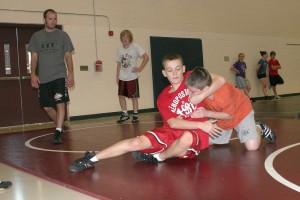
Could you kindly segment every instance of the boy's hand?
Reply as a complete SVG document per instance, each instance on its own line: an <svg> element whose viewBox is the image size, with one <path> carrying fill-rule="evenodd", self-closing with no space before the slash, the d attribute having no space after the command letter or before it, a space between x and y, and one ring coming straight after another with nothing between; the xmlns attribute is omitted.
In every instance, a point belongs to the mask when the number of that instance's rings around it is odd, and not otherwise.
<svg viewBox="0 0 300 200"><path fill-rule="evenodd" d="M192 113L191 116L193 118L199 118L208 117L208 111L203 107L201 107L199 108Z"/></svg>
<svg viewBox="0 0 300 200"><path fill-rule="evenodd" d="M132 72L136 73L139 72L139 68L138 67L134 67L132 70Z"/></svg>
<svg viewBox="0 0 300 200"><path fill-rule="evenodd" d="M204 127L203 126L202 130L210 135L210 137L215 138L219 137L221 135L222 129L216 125L216 121L218 120L209 120L203 123L205 124Z"/></svg>

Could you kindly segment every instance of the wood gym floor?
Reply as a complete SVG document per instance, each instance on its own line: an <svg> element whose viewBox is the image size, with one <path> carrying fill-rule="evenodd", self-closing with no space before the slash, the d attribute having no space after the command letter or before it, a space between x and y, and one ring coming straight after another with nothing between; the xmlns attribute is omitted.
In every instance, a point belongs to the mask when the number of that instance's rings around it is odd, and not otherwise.
<svg viewBox="0 0 300 200"><path fill-rule="evenodd" d="M96 167L79 173L72 173L68 171L69 165L87 150L100 150L120 140L133 137L162 124L159 113L152 113L140 114L140 124L134 124L130 122L120 125L115 123L117 117L111 117L94 120L72 122L63 135L63 145L52 145L53 129L39 130L0 134L0 180L9 180L13 182L13 186L9 190L0 191L0 199L14 200L57 199L87 200L92 199L144 199L170 199L174 200L189 199L274 199L300 199L300 119L296 119L300 112L300 96L284 97L282 100L258 101L252 104L256 113L256 118L266 122L277 134L277 144L269 144L263 141L259 150L250 152L245 149L234 137L228 145L213 146L201 152L195 160L169 159L163 163L153 164L135 161L129 153L122 156L101 161Z"/></svg>

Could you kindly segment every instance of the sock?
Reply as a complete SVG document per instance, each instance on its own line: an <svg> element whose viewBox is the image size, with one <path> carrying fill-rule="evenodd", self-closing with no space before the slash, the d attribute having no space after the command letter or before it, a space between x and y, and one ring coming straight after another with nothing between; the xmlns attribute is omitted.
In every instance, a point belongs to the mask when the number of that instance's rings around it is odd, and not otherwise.
<svg viewBox="0 0 300 200"><path fill-rule="evenodd" d="M124 115L126 115L127 117L128 113L126 109L125 111L122 111Z"/></svg>
<svg viewBox="0 0 300 200"><path fill-rule="evenodd" d="M62 132L62 128L56 128L56 130L60 131L61 132Z"/></svg>
<svg viewBox="0 0 300 200"><path fill-rule="evenodd" d="M161 162L165 160L166 159L161 159L159 156L159 154L154 154L153 157L157 159L157 161Z"/></svg>
<svg viewBox="0 0 300 200"><path fill-rule="evenodd" d="M93 157L89 160L93 162L98 162L99 161L96 156Z"/></svg>

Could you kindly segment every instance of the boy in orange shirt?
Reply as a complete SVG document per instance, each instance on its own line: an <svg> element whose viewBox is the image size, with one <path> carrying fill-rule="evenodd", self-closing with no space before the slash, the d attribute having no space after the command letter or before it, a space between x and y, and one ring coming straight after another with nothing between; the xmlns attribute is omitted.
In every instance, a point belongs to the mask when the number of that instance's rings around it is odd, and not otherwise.
<svg viewBox="0 0 300 200"><path fill-rule="evenodd" d="M217 119L217 126L223 129L220 135L210 135L210 144L225 144L229 143L233 129L236 130L240 142L244 144L247 150L257 150L259 147L261 142L261 138L265 138L270 143L274 143L276 140L276 135L264 122L254 120L254 112L250 100L239 90L229 83L225 83L222 87L204 100L206 104L206 108L200 108L191 115L196 118L208 117L209 118ZM186 80L185 83L190 91L191 95L190 101L193 103L199 103L200 100L197 96L210 88L211 82L211 77L208 71L203 68L198 67L197 66Z"/></svg>

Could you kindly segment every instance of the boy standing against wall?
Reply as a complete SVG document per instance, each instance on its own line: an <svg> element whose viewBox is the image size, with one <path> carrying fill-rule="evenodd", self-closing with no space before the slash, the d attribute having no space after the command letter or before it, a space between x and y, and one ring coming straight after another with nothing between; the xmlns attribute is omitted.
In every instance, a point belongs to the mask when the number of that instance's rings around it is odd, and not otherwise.
<svg viewBox="0 0 300 200"><path fill-rule="evenodd" d="M118 92L119 102L122 110L122 114L120 118L116 123L122 123L130 118L127 109L127 105L125 97L131 98L133 106L133 116L132 123L139 123L138 112L138 98L140 97L139 90L139 85L138 81L139 73L143 70L147 63L149 59L149 57L145 51L138 45L133 42L133 36L130 30L123 30L120 34L120 38L122 45L117 49L117 53L116 58L117 64L116 79L118 86ZM140 56L143 59L141 64L138 68L137 64L137 60Z"/></svg>

